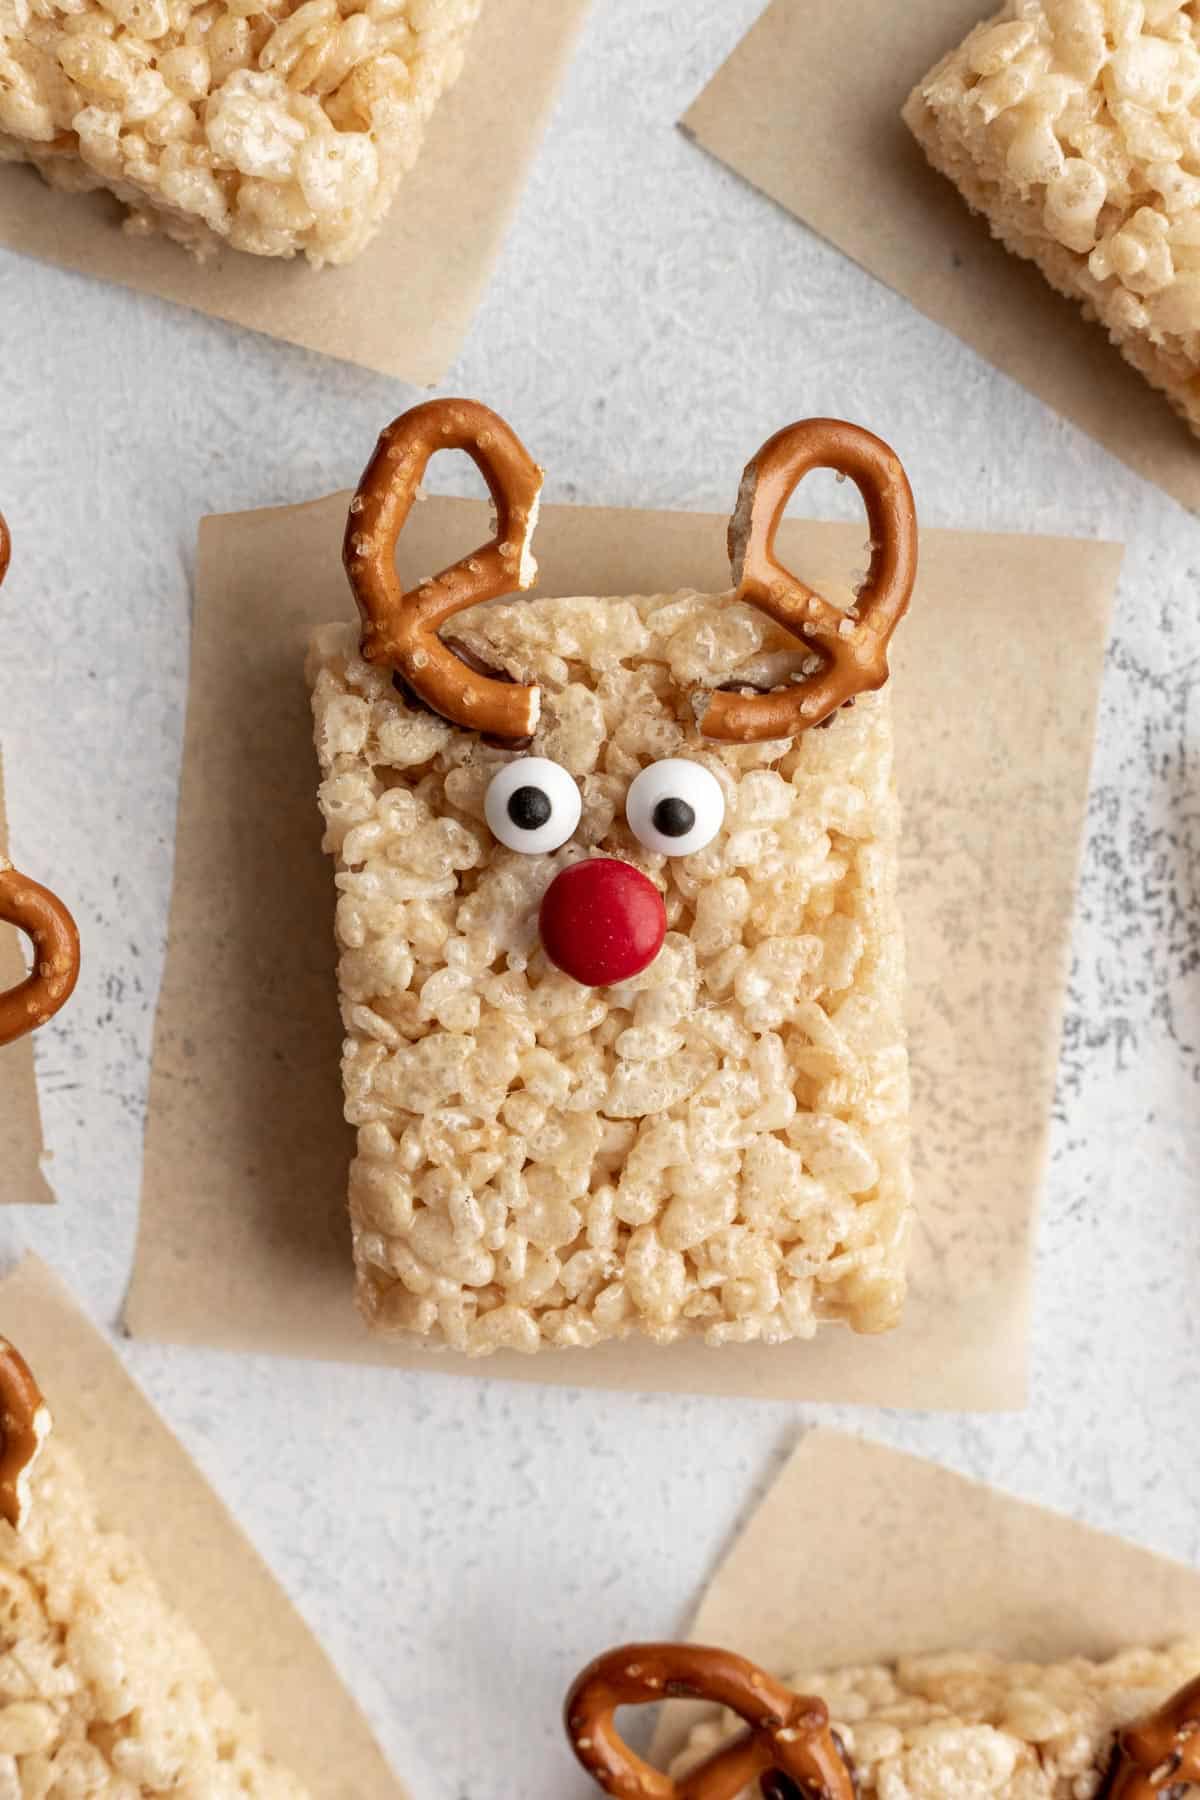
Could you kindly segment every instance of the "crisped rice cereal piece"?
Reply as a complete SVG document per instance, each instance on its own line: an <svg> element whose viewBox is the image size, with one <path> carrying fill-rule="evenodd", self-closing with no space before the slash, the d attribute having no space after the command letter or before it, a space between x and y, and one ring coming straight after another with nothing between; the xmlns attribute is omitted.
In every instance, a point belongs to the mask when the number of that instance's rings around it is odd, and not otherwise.
<svg viewBox="0 0 1200 1800"><path fill-rule="evenodd" d="M729 680L771 686L800 664L796 642L755 609L725 597L684 592L639 598L530 598L479 607L454 619L454 637L485 664L541 686L541 715L528 754L555 760L579 786L582 816L569 840L548 854L520 854L496 840L484 815L488 783L515 755L409 704L384 669L362 659L356 627L330 624L315 635L309 661L326 848L336 861L346 1112L359 1137L349 1188L359 1303L372 1327L471 1353L587 1345L636 1333L661 1343L694 1336L714 1345L810 1338L823 1320L874 1333L895 1324L902 1304L911 1192L891 708L885 689L789 741L723 745L698 736L690 691ZM538 935L539 904L554 876L597 851L625 860L663 895L667 930L660 954L641 974L612 986L584 987L549 961ZM726 814L717 836L696 854L668 857L645 848L626 823L626 795L640 770L674 756L699 765L718 783Z"/></svg>
<svg viewBox="0 0 1200 1800"><path fill-rule="evenodd" d="M1188 1640L1159 1651L1134 1647L1098 1664L1081 1658L1053 1665L1007 1661L982 1653L953 1653L905 1658L898 1662L800 1674L786 1684L796 1692L821 1698L828 1706L834 1729L853 1759L860 1800L1098 1800L1113 1764L1117 1732L1163 1707L1200 1670L1200 1640ZM744 1729L742 1719L725 1712L697 1725L671 1771L680 1778ZM1193 1788L1164 1783L1157 1791L1191 1795ZM749 1788L737 1800L753 1800Z"/></svg>
<svg viewBox="0 0 1200 1800"><path fill-rule="evenodd" d="M0 161L30 162L51 186L73 191L108 190L126 207L126 230L163 233L203 258L224 243L258 255L284 258L302 252L314 266L351 261L374 236L421 148L425 127L440 97L456 81L483 0L267 0L262 8L247 0L0 0Z"/></svg>
<svg viewBox="0 0 1200 1800"><path fill-rule="evenodd" d="M1194 431L1200 432L1200 33L1200 8L1191 0L1011 0L941 61L912 92L903 115L932 165L951 180L1009 250L1036 263L1053 287L1082 303L1085 316L1100 321L1128 361L1165 394Z"/></svg>
<svg viewBox="0 0 1200 1800"><path fill-rule="evenodd" d="M12 1800L63 1800L84 1795L106 1800L144 1800L169 1795L192 1800L305 1800L306 1788L262 1751L257 1726L221 1685L208 1654L189 1626L167 1606L137 1548L101 1527L74 1457L52 1432L30 1472L28 1505L19 1530L0 1521L0 1795Z"/></svg>

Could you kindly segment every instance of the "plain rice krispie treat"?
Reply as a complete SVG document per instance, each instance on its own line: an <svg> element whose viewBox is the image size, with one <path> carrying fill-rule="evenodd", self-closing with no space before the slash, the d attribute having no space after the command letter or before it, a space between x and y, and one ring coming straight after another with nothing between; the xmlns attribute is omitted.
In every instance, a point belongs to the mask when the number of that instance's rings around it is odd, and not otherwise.
<svg viewBox="0 0 1200 1800"><path fill-rule="evenodd" d="M0 1779L0 1800L143 1800L170 1795L176 1800L305 1800L306 1789L262 1752L256 1725L222 1687L207 1653L188 1625L168 1608L139 1552L124 1539L101 1528L75 1459L49 1430L49 1418L26 1368L7 1343L0 1338Z"/></svg>
<svg viewBox="0 0 1200 1800"><path fill-rule="evenodd" d="M127 208L127 229L164 233L202 256L223 243L260 255L286 258L302 251L314 265L347 262L361 251L381 224L402 178L417 160L426 124L441 95L457 79L480 0L172 0L0 0L0 160L30 162L52 186L77 191L107 189Z"/></svg>
<svg viewBox="0 0 1200 1800"><path fill-rule="evenodd" d="M1129 1649L1100 1664L1080 1658L1054 1665L1006 1661L978 1652L909 1657L892 1664L803 1673L787 1684L795 1692L819 1697L827 1704L833 1727L855 1766L858 1800L1088 1800L1113 1793L1115 1734L1164 1706L1200 1670L1200 1640L1188 1640L1162 1650ZM671 1772L680 1778L745 1729L743 1719L726 1712L697 1726ZM1196 1790L1186 1779L1160 1780L1152 1791L1165 1800L1181 1800ZM738 1800L757 1800L757 1789L747 1788Z"/></svg>
<svg viewBox="0 0 1200 1800"><path fill-rule="evenodd" d="M361 653L357 628L333 624L315 634L309 661L326 848L336 860L346 1115L359 1132L349 1191L359 1302L372 1327L473 1353L585 1345L638 1332L661 1343L696 1335L713 1345L810 1337L828 1319L871 1333L894 1325L901 1310L911 1197L902 938L896 894L898 821L888 694L866 693L820 728L781 740L724 743L699 735L692 697L731 683L773 689L815 659L755 606L693 591L644 597L519 599L461 612L454 622L455 653L541 691L532 741L504 748L433 713ZM646 967L625 977L609 962L608 883L661 917ZM583 925L562 924L555 897L596 880L601 890ZM518 801L542 810L527 850L509 811ZM532 688L499 689L518 705Z"/></svg>
<svg viewBox="0 0 1200 1800"><path fill-rule="evenodd" d="M1168 397L1194 430L1200 431L1200 7L1192 0L1009 0L1000 12L979 26L918 85L903 116L935 168L950 178L1010 250L1035 262L1054 287L1082 302L1086 316L1099 320L1127 359Z"/></svg>

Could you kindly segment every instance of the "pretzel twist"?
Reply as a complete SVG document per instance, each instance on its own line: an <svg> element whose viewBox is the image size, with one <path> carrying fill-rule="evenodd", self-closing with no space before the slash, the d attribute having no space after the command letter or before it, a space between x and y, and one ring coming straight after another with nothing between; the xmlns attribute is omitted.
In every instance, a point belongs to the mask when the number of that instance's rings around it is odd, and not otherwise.
<svg viewBox="0 0 1200 1800"><path fill-rule="evenodd" d="M12 989L0 992L0 1047L43 1025L64 1005L77 983L80 955L78 932L71 914L56 896L16 870L0 855L0 922L11 924L28 936L34 947L34 968L28 977ZM0 584L3 580L10 561L11 539L6 522L0 514Z"/></svg>
<svg viewBox="0 0 1200 1800"><path fill-rule="evenodd" d="M783 690L751 695L719 690L701 697L700 724L703 735L728 742L750 742L788 738L820 724L859 693L880 688L888 678L888 642L910 603L917 568L917 526L912 492L901 463L891 448L865 429L839 421L816 418L787 427L768 440L744 472L727 539L737 600L755 607L801 640L820 658L820 666ZM872 550L869 572L853 607L844 613L780 564L775 555L776 535L790 497L805 476L818 468L831 468L855 481L867 510Z"/></svg>
<svg viewBox="0 0 1200 1800"><path fill-rule="evenodd" d="M565 1706L566 1729L575 1755L599 1786L615 1800L732 1800L752 1781L773 1771L791 1779L805 1800L854 1800L854 1782L848 1763L830 1728L828 1711L822 1700L796 1695L740 1656L717 1649L671 1644L646 1644L619 1648L593 1662L574 1683ZM677 1697L710 1701L736 1711L750 1729L678 1781L652 1767L628 1748L615 1729L614 1714L619 1706L655 1703Z"/></svg>
<svg viewBox="0 0 1200 1800"><path fill-rule="evenodd" d="M1152 1715L1118 1732L1110 1781L1104 1791L1105 1800L1161 1800L1191 1784L1200 1784L1200 1677L1183 1687Z"/></svg>
<svg viewBox="0 0 1200 1800"><path fill-rule="evenodd" d="M33 1465L50 1428L50 1415L36 1382L24 1359L7 1339L0 1337L0 1517L19 1530L28 1506L28 1484Z"/></svg>
<svg viewBox="0 0 1200 1800"><path fill-rule="evenodd" d="M393 668L420 699L451 723L504 739L526 738L535 731L540 709L539 689L502 682L464 663L438 636L439 628L460 610L531 587L538 571L530 547L536 521L543 475L508 424L475 400L431 400L408 411L385 429L352 500L344 540L344 563L363 623L362 654L368 661ZM395 549L428 463L437 450L465 450L483 474L497 511L497 531L489 544L406 593L395 568Z"/></svg>

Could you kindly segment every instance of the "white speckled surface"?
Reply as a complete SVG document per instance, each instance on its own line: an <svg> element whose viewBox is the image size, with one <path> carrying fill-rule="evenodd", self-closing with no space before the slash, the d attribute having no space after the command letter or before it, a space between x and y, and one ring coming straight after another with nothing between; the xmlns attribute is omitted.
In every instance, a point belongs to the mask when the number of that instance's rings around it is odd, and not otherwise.
<svg viewBox="0 0 1200 1800"><path fill-rule="evenodd" d="M1105 690L1037 1287L1034 1405L1026 1416L994 1420L852 1415L852 1425L1195 1561L1200 1555L1200 1463L1182 1421L1194 1416L1200 1223L1200 524L687 144L671 123L753 18L759 0L604 0L596 9L494 284L448 387L481 394L512 420L550 471L550 498L705 507L730 504L744 459L779 422L814 411L861 417L898 445L928 524L1110 535L1129 545ZM353 481L380 426L412 397L400 386L0 253L0 348L4 385L0 489L18 551L0 606L0 715L14 844L89 920L87 971L72 1009L38 1041L38 1058L61 1207L0 1214L0 1257L32 1245L62 1271L99 1321L116 1321L133 1244L148 1042L164 944L194 527L202 512L300 499ZM421 1800L545 1800L584 1792L558 1740L560 1692L579 1661L620 1636L670 1632L807 1416L788 1406L612 1397L125 1347L126 1361L235 1511L327 1644ZM811 509L830 511L843 496L815 483Z"/></svg>

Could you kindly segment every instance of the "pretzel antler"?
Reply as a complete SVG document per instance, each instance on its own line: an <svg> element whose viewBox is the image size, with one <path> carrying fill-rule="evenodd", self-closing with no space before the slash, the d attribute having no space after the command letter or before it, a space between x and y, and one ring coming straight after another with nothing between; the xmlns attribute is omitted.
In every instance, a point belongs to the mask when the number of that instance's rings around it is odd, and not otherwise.
<svg viewBox="0 0 1200 1800"><path fill-rule="evenodd" d="M7 1339L0 1337L0 1517L19 1530L28 1504L28 1484L33 1464L50 1429L50 1415L33 1375L22 1357Z"/></svg>
<svg viewBox="0 0 1200 1800"><path fill-rule="evenodd" d="M791 1779L805 1800L854 1800L853 1778L846 1759L831 1730L827 1708L820 1699L797 1696L747 1660L719 1649L667 1644L645 1644L616 1649L591 1664L574 1683L567 1700L565 1722L572 1748L582 1765L613 1800L732 1800L752 1781L773 1771ZM677 1697L705 1700L733 1709L746 1721L750 1730L677 1781L652 1767L628 1748L615 1729L614 1714L619 1706L654 1703Z"/></svg>
<svg viewBox="0 0 1200 1800"><path fill-rule="evenodd" d="M410 410L385 429L352 501L344 541L344 563L363 622L362 653L367 660L393 668L419 698L452 723L509 740L529 737L536 727L541 702L537 688L508 684L464 663L438 636L439 627L460 610L531 587L538 571L530 547L536 521L543 474L508 425L478 401L432 400ZM395 569L395 549L428 462L438 450L465 450L484 475L497 511L497 533L487 545L406 594Z"/></svg>
<svg viewBox="0 0 1200 1800"><path fill-rule="evenodd" d="M54 894L0 859L0 921L13 925L31 940L34 950L34 969L22 983L0 994L0 1047L46 1024L62 1008L75 988L80 968L80 947L77 927L68 909Z"/></svg>
<svg viewBox="0 0 1200 1800"><path fill-rule="evenodd" d="M34 947L34 969L26 979L10 990L0 992L0 1047L45 1024L66 1003L77 982L80 960L79 934L71 914L56 896L13 868L6 858L0 855L0 922L11 924L28 936ZM0 584L4 578L10 561L11 539L5 520L0 514Z"/></svg>
<svg viewBox="0 0 1200 1800"><path fill-rule="evenodd" d="M821 666L788 687L762 695L719 690L701 697L700 725L703 735L733 743L788 738L818 725L859 693L881 687L888 678L887 645L911 598L917 566L917 526L912 492L900 461L889 447L865 429L836 420L814 419L786 427L767 442L744 471L728 539L736 599L758 608L820 656ZM853 607L844 613L776 561L775 536L792 493L806 475L819 468L831 468L853 480L864 498L872 544L871 569Z"/></svg>
<svg viewBox="0 0 1200 1800"><path fill-rule="evenodd" d="M1183 1687L1151 1716L1119 1732L1109 1780L1103 1790L1104 1800L1162 1800L1189 1784L1200 1784L1200 1677Z"/></svg>

